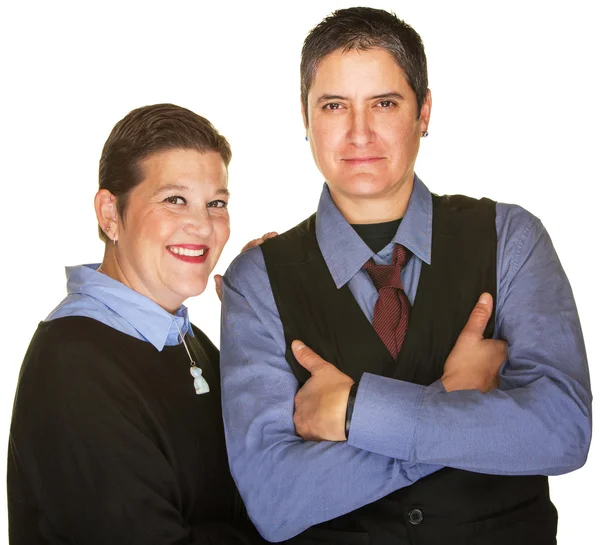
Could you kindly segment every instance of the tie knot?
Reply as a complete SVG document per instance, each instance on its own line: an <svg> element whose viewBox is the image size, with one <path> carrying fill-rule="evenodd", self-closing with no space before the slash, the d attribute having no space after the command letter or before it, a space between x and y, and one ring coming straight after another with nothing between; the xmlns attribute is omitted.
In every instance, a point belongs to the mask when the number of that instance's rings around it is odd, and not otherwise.
<svg viewBox="0 0 600 545"><path fill-rule="evenodd" d="M394 266L400 267L401 270L406 266L412 256L412 252L405 247L399 244L395 244L393 255L393 262Z"/></svg>
<svg viewBox="0 0 600 545"><path fill-rule="evenodd" d="M401 276L401 272L411 257L411 252L403 246L396 244L394 248L392 265L377 265L372 258L364 265L375 286L378 291L384 288L389 287L402 290Z"/></svg>

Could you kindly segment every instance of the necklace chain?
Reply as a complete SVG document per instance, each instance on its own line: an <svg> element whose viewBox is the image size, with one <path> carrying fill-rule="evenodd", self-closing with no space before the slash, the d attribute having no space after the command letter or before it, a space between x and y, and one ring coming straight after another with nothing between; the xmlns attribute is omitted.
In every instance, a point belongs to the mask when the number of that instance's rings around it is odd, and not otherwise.
<svg viewBox="0 0 600 545"><path fill-rule="evenodd" d="M191 367L196 367L196 364L191 355L189 348L188 348L181 330L178 324L176 319L174 317L174 322L178 330L179 336L182 342L190 360L190 363Z"/></svg>

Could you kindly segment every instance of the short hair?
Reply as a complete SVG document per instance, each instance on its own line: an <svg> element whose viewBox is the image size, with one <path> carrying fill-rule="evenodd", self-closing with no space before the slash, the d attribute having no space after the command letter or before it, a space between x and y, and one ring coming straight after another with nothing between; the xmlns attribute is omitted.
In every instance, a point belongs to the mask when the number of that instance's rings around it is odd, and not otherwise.
<svg viewBox="0 0 600 545"><path fill-rule="evenodd" d="M308 122L308 94L319 64L327 55L341 49L345 52L353 50L363 51L378 48L387 50L404 73L410 86L416 95L418 117L426 96L428 87L427 62L423 44L420 36L412 27L393 14L384 10L365 7L354 7L335 11L324 19L310 31L305 40L302 50L300 71L301 75L301 98L305 113L306 122Z"/></svg>
<svg viewBox="0 0 600 545"><path fill-rule="evenodd" d="M232 155L229 143L207 119L185 108L171 104L155 104L134 109L115 125L104 145L99 164L99 189L108 189L117 199L117 207L120 217L124 218L130 191L145 179L141 163L150 156L163 151L178 149L192 149L202 153L214 151L220 154L227 168ZM105 243L109 239L99 226L99 236Z"/></svg>

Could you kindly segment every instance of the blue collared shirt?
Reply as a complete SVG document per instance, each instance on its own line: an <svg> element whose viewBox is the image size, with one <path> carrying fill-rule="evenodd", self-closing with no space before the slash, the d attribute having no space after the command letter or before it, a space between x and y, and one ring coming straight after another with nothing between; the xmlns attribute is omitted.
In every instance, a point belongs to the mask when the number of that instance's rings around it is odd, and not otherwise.
<svg viewBox="0 0 600 545"><path fill-rule="evenodd" d="M559 474L576 469L585 463L591 436L591 390L583 338L572 292L546 230L537 218L516 205L497 204L496 221L498 239L496 337L508 340L508 360L500 371L501 387L486 394L475 391L446 392L440 381L426 387L367 373L360 380L348 442L305 442L296 435L293 422L294 396L299 385L285 358L285 339L260 248L251 249L236 258L224 277L221 359L224 422L231 468L251 518L263 536L272 541L286 540L311 526L359 508L446 466L477 472L508 475ZM378 294L362 265L372 256L379 263L391 263L392 243L375 256L338 211L325 185L319 205L316 226L318 244L338 289L347 283L358 304L371 321ZM432 199L429 191L416 176L407 211L392 242L404 245L415 254L402 273L402 284L413 303L422 263L431 261Z"/></svg>
<svg viewBox="0 0 600 545"><path fill-rule="evenodd" d="M46 321L68 316L82 316L92 318L136 338L150 343L160 352L164 346L176 345L181 342L179 332L193 336L193 331L190 325L187 308L181 305L174 316L152 300L97 270L99 263L66 268L68 296L51 312Z"/></svg>

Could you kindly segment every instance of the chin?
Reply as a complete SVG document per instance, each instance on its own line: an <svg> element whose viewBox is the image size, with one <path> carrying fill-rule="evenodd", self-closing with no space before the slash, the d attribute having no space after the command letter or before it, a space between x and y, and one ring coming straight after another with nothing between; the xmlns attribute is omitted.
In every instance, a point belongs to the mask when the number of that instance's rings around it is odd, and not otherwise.
<svg viewBox="0 0 600 545"><path fill-rule="evenodd" d="M388 180L382 180L380 176L376 176L368 174L359 174L351 177L340 184L332 185L334 192L337 190L345 194L350 197L374 197L388 192L391 185Z"/></svg>
<svg viewBox="0 0 600 545"><path fill-rule="evenodd" d="M203 293L207 286L208 282L208 278L203 278L201 279L195 279L192 281L181 283L174 287L173 291L179 294L186 299L197 296Z"/></svg>

